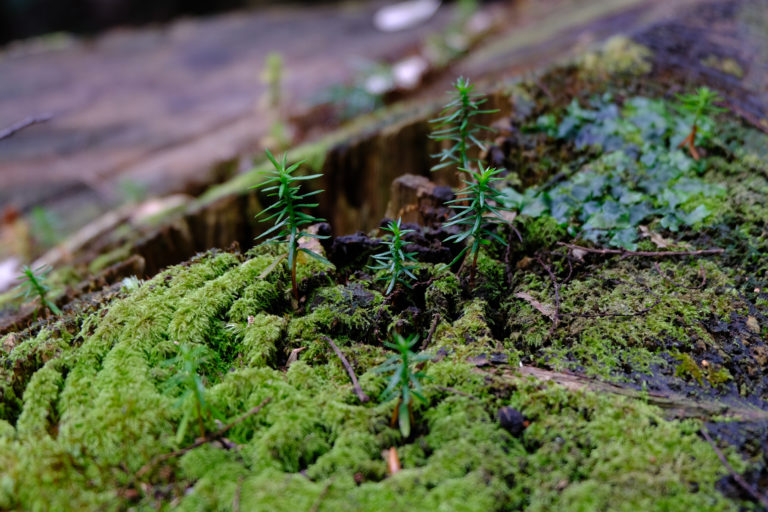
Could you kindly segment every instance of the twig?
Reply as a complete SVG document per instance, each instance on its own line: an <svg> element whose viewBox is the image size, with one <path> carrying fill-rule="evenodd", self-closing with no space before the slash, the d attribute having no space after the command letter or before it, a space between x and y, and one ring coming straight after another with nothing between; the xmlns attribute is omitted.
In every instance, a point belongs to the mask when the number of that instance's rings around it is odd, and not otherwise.
<svg viewBox="0 0 768 512"><path fill-rule="evenodd" d="M642 257L674 257L683 256L722 254L725 250L721 248L688 251L631 251L623 249L590 248L562 242L558 242L558 245L566 247L573 250L596 254L604 254L619 255L624 258L635 256Z"/></svg>
<svg viewBox="0 0 768 512"><path fill-rule="evenodd" d="M568 275L565 280L566 283L569 282L573 274L573 266L571 257L566 254L565 258L567 262L569 267L569 271Z"/></svg>
<svg viewBox="0 0 768 512"><path fill-rule="evenodd" d="M553 284L555 297L555 310L552 317L553 323L552 327L550 329L549 335L551 336L552 332L557 328L559 322L560 312L560 303L559 286L556 277L550 267L546 264L544 262L541 257L537 256L537 261L544 269L548 273Z"/></svg>
<svg viewBox="0 0 768 512"><path fill-rule="evenodd" d="M430 344L436 330L437 325L440 318L440 314L434 312L431 325L427 336L421 345L421 350L425 350Z"/></svg>
<svg viewBox="0 0 768 512"><path fill-rule="evenodd" d="M318 512L319 508L322 501L327 494L334 479L331 479L324 487L320 494L318 496L309 510L309 512Z"/></svg>
<svg viewBox="0 0 768 512"><path fill-rule="evenodd" d="M321 337L328 343L329 343L335 353L340 359L352 382L354 390L361 403L365 403L371 400L369 396L364 393L360 386L357 378L349 362L339 348L333 341L332 339L326 336Z"/></svg>
<svg viewBox="0 0 768 512"><path fill-rule="evenodd" d="M722 463L729 472L734 480L738 485L758 502L761 504L764 509L768 510L768 497L761 494L744 480L742 476L738 474L730 464L725 456L715 443L705 427L700 429L700 431L703 436L709 443Z"/></svg>
<svg viewBox="0 0 768 512"><path fill-rule="evenodd" d="M50 114L43 114L41 115L28 117L0 131L0 140L9 138L19 131L32 125L48 121L54 117Z"/></svg>
<svg viewBox="0 0 768 512"><path fill-rule="evenodd" d="M700 285L699 284L699 289L701 289L705 287L707 283L707 278L706 269L700 264L699 268L700 270L699 274L702 278L702 281Z"/></svg>
<svg viewBox="0 0 768 512"><path fill-rule="evenodd" d="M512 249L513 235L516 235L521 244L523 241L521 233L510 223L508 224L511 229L507 237L507 244L504 257L505 265L505 277L507 284L512 285L513 275L514 275L512 261Z"/></svg>
<svg viewBox="0 0 768 512"><path fill-rule="evenodd" d="M223 437L230 429L242 422L249 417L259 412L267 403L271 401L271 397L267 397L261 403L232 422L213 433L198 439L192 444L186 447L176 450L172 452L160 455L152 459L135 473L133 480L137 480L159 463L170 459L178 457L198 447Z"/></svg>
<svg viewBox="0 0 768 512"><path fill-rule="evenodd" d="M235 493L233 499L232 508L233 512L240 512L240 503L242 486L244 478L242 476L238 478L237 488L236 486Z"/></svg>
<svg viewBox="0 0 768 512"><path fill-rule="evenodd" d="M480 400L479 398L473 395L453 388L444 386L434 385L435 388L443 391L450 392L466 397L471 398L475 400Z"/></svg>

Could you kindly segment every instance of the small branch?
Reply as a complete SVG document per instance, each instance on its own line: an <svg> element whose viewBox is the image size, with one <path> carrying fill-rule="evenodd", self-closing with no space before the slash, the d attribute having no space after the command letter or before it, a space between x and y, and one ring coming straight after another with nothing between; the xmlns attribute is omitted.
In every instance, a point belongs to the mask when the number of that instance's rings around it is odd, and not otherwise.
<svg viewBox="0 0 768 512"><path fill-rule="evenodd" d="M0 140L9 138L24 128L40 123L47 122L54 117L50 114L44 114L37 116L30 116L0 131Z"/></svg>
<svg viewBox="0 0 768 512"><path fill-rule="evenodd" d="M541 79L536 79L535 83L540 89L548 98L550 102L554 103L555 99L552 93L548 87L543 83Z"/></svg>
<svg viewBox="0 0 768 512"><path fill-rule="evenodd" d="M439 313L434 313L432 318L432 322L427 336L421 345L421 351L425 350L430 344L436 330L440 317Z"/></svg>
<svg viewBox="0 0 768 512"><path fill-rule="evenodd" d="M700 269L699 275L700 275L702 279L701 283L698 288L701 289L705 287L707 283L707 277L706 270L700 262L699 270Z"/></svg>
<svg viewBox="0 0 768 512"><path fill-rule="evenodd" d="M242 486L244 478L242 476L238 478L237 485L233 499L232 508L233 512L240 512L240 505Z"/></svg>
<svg viewBox="0 0 768 512"><path fill-rule="evenodd" d="M507 237L507 244L504 257L505 265L505 280L508 285L512 284L514 273L512 261L512 251L513 235L516 235L520 243L524 242L521 234L510 221L508 225L511 229Z"/></svg>
<svg viewBox="0 0 768 512"><path fill-rule="evenodd" d="M232 428L242 422L249 417L259 412L267 403L271 401L271 397L267 397L261 403L232 422L215 432L204 437L199 438L192 444L186 447L176 450L172 452L160 455L152 459L135 473L133 480L137 480L143 476L159 463L174 458L176 458L198 447L221 438Z"/></svg>
<svg viewBox="0 0 768 512"><path fill-rule="evenodd" d="M332 339L326 336L321 336L332 348L335 353L341 361L351 380L356 394L361 403L365 403L371 400L369 396L364 393L360 386L357 378L349 362L339 348L333 341Z"/></svg>
<svg viewBox="0 0 768 512"><path fill-rule="evenodd" d="M450 387L435 385L434 387L437 389L444 391L453 393L469 398L476 400L480 400L479 398L471 394Z"/></svg>
<svg viewBox="0 0 768 512"><path fill-rule="evenodd" d="M548 265L544 263L541 257L536 257L537 261L544 269L548 273L553 284L554 289L555 301L555 310L552 317L553 324L550 330L550 336L557 327L559 322L560 314L560 303L559 286L556 277L551 269Z"/></svg>
<svg viewBox="0 0 768 512"><path fill-rule="evenodd" d="M332 478L324 487L309 510L309 512L316 512L318 511L323 499L324 499L328 492L332 483L334 482Z"/></svg>
<svg viewBox="0 0 768 512"><path fill-rule="evenodd" d="M768 510L768 497L761 494L744 480L743 477L734 470L723 453L717 446L705 427L704 427L699 430L703 436L709 443L722 463L729 472L734 480L738 485L758 502L760 503L765 510Z"/></svg>
<svg viewBox="0 0 768 512"><path fill-rule="evenodd" d="M619 255L623 258L636 256L641 257L673 257L684 256L707 255L720 254L724 252L724 249L720 248L689 251L631 251L623 249L590 248L562 242L558 242L558 245L566 247L574 251L580 251L588 253L599 254Z"/></svg>

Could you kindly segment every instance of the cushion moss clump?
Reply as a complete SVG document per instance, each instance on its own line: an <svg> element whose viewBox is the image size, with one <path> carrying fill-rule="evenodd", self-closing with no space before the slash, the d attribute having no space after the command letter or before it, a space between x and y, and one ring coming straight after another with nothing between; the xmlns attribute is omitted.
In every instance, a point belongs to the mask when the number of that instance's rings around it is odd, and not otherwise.
<svg viewBox="0 0 768 512"><path fill-rule="evenodd" d="M461 286L458 278L453 272L445 272L438 269L433 265L429 265L428 268L430 272L430 283L425 292L425 302L427 311L433 314L438 314L442 318L451 318L455 313L456 309L461 297Z"/></svg>
<svg viewBox="0 0 768 512"><path fill-rule="evenodd" d="M173 338L181 343L188 341L212 340L218 317L228 310L239 294L247 285L257 280L258 277L273 260L268 255L251 259L233 268L217 278L206 283L198 289L186 295L180 303L174 314L169 327L170 334Z"/></svg>
<svg viewBox="0 0 768 512"><path fill-rule="evenodd" d="M362 341L368 338L382 316L383 298L379 292L366 287L360 282L343 285L327 286L319 289L308 303L306 315L293 317L288 326L288 339L293 340L302 340L306 343L317 341L320 335L342 336Z"/></svg>
<svg viewBox="0 0 768 512"><path fill-rule="evenodd" d="M242 351L245 364L250 367L270 366L276 367L277 359L283 345L286 322L284 318L263 313L259 313L249 321L243 334L242 345Z"/></svg>

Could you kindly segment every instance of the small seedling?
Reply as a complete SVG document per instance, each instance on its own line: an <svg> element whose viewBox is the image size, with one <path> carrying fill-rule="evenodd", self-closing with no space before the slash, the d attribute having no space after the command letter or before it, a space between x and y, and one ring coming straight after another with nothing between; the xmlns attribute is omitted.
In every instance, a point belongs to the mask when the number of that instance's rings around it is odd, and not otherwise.
<svg viewBox="0 0 768 512"><path fill-rule="evenodd" d="M263 192L268 192L268 196L277 198L276 202L263 210L256 218L268 213L272 213L262 221L274 220L274 225L259 236L259 238L272 234L264 243L278 243L288 237L288 251L286 255L291 273L293 297L298 302L298 290L296 274L297 259L298 253L302 252L324 263L331 265L329 261L319 254L307 248L299 247L299 239L303 237L316 238L326 238L301 229L305 226L325 221L306 213L302 209L317 207L317 203L306 202L308 197L321 193L322 189L301 194L299 182L318 178L321 174L302 176L295 176L291 174L298 169L302 162L288 166L285 153L280 163L267 149L266 154L275 169L267 172L267 180L252 188L261 188Z"/></svg>
<svg viewBox="0 0 768 512"><path fill-rule="evenodd" d="M17 287L19 291L18 297L26 299L39 298L42 306L46 307L52 312L57 315L62 315L61 310L49 299L47 295L50 289L45 283L47 276L51 269L46 266L41 266L35 269L25 265L22 270L22 274L16 279L22 282ZM37 316L37 309L34 314Z"/></svg>
<svg viewBox="0 0 768 512"><path fill-rule="evenodd" d="M391 239L383 243L388 247L381 253L373 256L377 263L376 265L370 267L373 271L380 270L386 271L386 275L380 279L388 281L388 285L384 295L389 295L398 282L399 282L409 287L409 283L406 278L417 280L416 276L411 272L415 267L411 262L416 263L414 256L417 253L407 253L403 251L404 242L402 238L405 234L413 232L413 230L407 229L401 229L401 220L399 217L397 222L391 221L387 226L382 229L391 233Z"/></svg>
<svg viewBox="0 0 768 512"><path fill-rule="evenodd" d="M58 243L60 236L59 222L50 210L40 206L36 206L31 210L30 222L34 239L44 248L52 247Z"/></svg>
<svg viewBox="0 0 768 512"><path fill-rule="evenodd" d="M680 104L679 108L682 113L692 115L693 119L690 132L677 147L680 148L687 147L692 157L696 160L700 160L700 155L696 147L696 138L701 122L705 119L726 110L716 106L715 102L723 101L717 92L712 90L707 87L700 87L696 93L680 95L678 97Z"/></svg>
<svg viewBox="0 0 768 512"><path fill-rule="evenodd" d="M427 399L423 396L420 380L426 376L420 371L414 371L413 365L432 359L429 354L415 354L411 349L418 343L418 336L412 335L406 339L395 333L395 343L383 343L388 347L398 351L398 355L392 356L380 366L374 370L378 373L386 373L393 372L387 387L379 398L383 400L389 400L397 395L398 401L393 413L392 421L393 426L397 423L404 438L409 437L413 418L412 403L414 397L426 404Z"/></svg>
<svg viewBox="0 0 768 512"><path fill-rule="evenodd" d="M223 419L223 415L210 405L205 399L205 389L202 379L198 373L200 366L208 362L212 356L207 346L184 343L179 346L179 355L163 362L162 366L171 368L176 372L165 382L164 391L171 393L181 389L181 394L174 406L183 408L184 413L176 435L176 442L180 443L184 438L190 420L196 419L199 427L201 437L205 437L205 421L210 418Z"/></svg>
<svg viewBox="0 0 768 512"><path fill-rule="evenodd" d="M274 52L267 55L262 72L260 77L263 85L268 89L265 92L265 102L269 108L274 109L279 108L283 100L282 93L283 74L284 64L281 54Z"/></svg>
<svg viewBox="0 0 768 512"><path fill-rule="evenodd" d="M435 129L430 137L441 142L448 141L451 145L432 157L439 157L439 163L432 167L433 171L454 165L461 170L469 170L471 162L469 155L470 145L473 144L482 150L484 146L478 138L480 131L493 131L488 127L474 122L473 118L479 115L497 112L497 110L481 110L479 106L488 101L471 92L475 86L470 84L468 79L461 77L454 82L455 96L442 110L439 117L430 121L436 124Z"/></svg>
<svg viewBox="0 0 768 512"><path fill-rule="evenodd" d="M470 284L474 282L474 277L480 246L490 244L492 239L506 246L506 242L491 228L504 222L500 212L509 209L502 205L502 198L500 192L493 187L492 183L501 179L495 176L502 172L493 168L485 168L481 165L479 171L464 170L471 176L472 181L464 180L466 186L458 192L457 198L447 203L455 205L458 211L444 226L446 227L455 226L462 228L460 232L446 238L445 242L463 243L470 241L447 267L452 266L459 261L469 252L472 256L470 275Z"/></svg>

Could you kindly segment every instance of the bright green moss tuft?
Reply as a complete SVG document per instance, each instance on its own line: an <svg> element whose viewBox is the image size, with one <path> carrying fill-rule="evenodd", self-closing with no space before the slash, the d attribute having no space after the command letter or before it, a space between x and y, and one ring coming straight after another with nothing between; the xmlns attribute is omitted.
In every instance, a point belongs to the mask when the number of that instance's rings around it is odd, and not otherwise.
<svg viewBox="0 0 768 512"><path fill-rule="evenodd" d="M269 365L275 367L278 355L284 343L284 331L286 323L284 319L276 316L262 313L252 318L245 330L242 342L242 349L245 365L257 367Z"/></svg>

